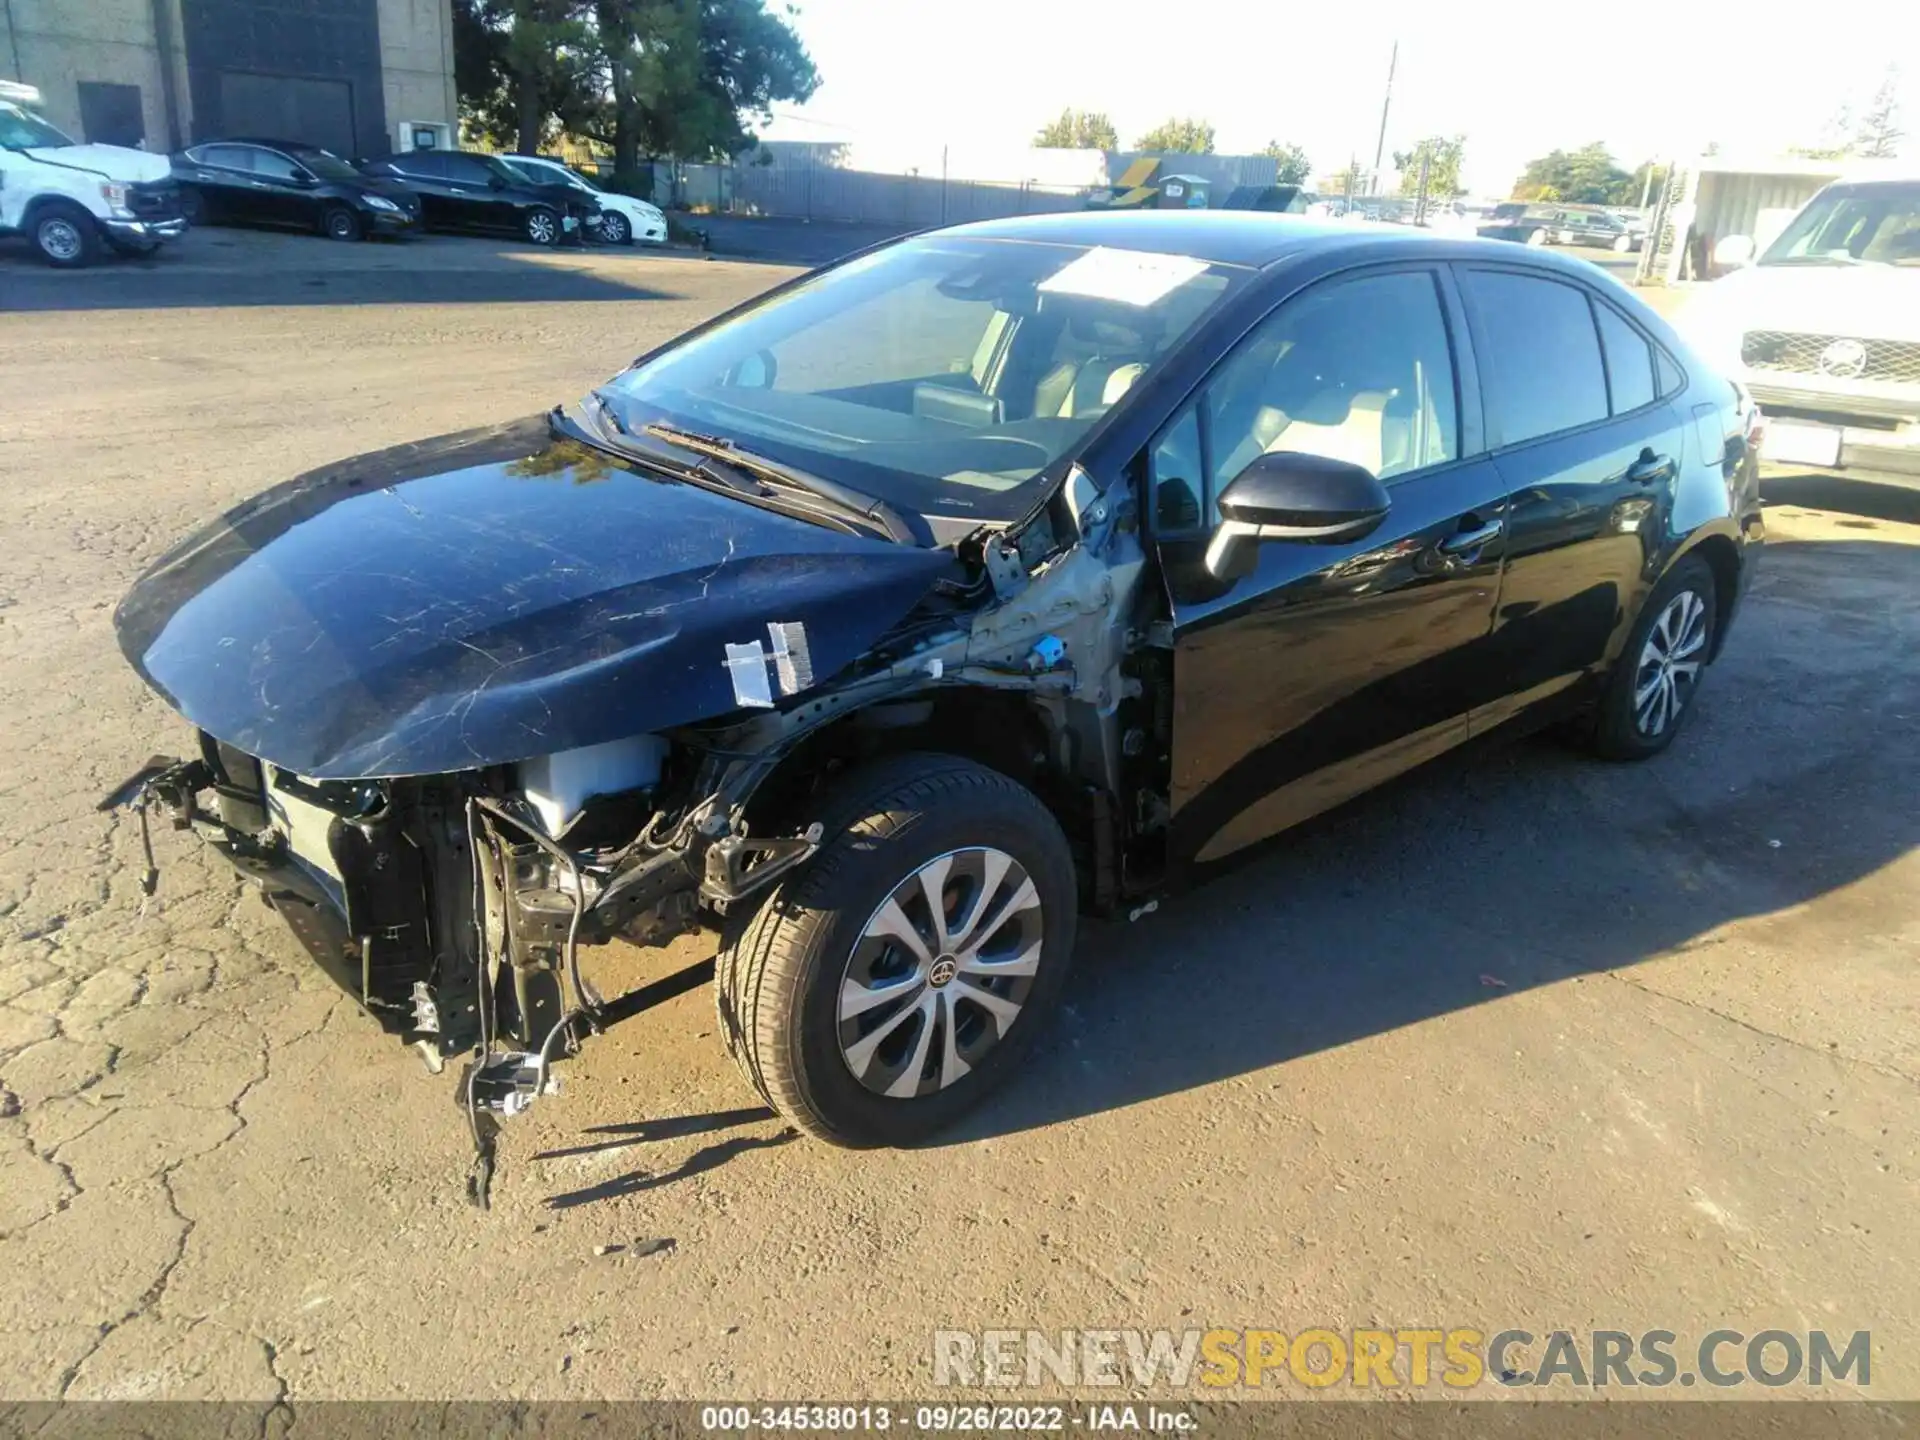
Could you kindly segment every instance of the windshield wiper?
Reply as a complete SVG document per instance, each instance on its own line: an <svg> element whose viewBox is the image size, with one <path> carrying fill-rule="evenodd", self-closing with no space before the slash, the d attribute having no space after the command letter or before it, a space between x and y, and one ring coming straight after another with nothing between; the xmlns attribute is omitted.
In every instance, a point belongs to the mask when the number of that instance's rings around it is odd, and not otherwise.
<svg viewBox="0 0 1920 1440"><path fill-rule="evenodd" d="M646 433L669 443L735 467L776 487L800 491L826 500L835 507L873 522L890 538L901 544L918 545L917 537L903 518L884 500L740 447L728 437L686 430L670 425L651 423L643 427Z"/></svg>
<svg viewBox="0 0 1920 1440"><path fill-rule="evenodd" d="M577 432L605 449L628 458L638 459L692 482L739 497L749 503L848 532L865 532L903 543L918 544L891 510L892 524L857 507L801 487L796 480L775 487L758 477L761 467L774 462L757 460L746 462L731 452L714 455L701 451L699 460L688 466L632 442L636 438L601 391L594 390L580 409L593 430ZM558 408L552 413L565 423L564 411ZM680 448L695 449L689 443Z"/></svg>

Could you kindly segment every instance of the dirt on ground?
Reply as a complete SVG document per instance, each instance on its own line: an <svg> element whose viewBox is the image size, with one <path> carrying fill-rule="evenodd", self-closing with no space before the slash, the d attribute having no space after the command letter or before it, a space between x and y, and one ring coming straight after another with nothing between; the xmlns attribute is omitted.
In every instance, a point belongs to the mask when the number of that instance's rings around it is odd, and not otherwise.
<svg viewBox="0 0 1920 1440"><path fill-rule="evenodd" d="M782 276L770 269L656 255L628 260L587 299L490 300L408 305L404 278L375 301L141 307L127 285L76 278L69 309L0 316L0 464L7 510L0 578L0 1296L0 1397L925 1397L936 1328L1382 1327L1873 1332L1872 1395L1920 1398L1920 1154L1914 1117L1920 1093L1920 509L1844 488L1782 490L1761 574L1686 735L1652 764L1603 767L1547 737L1456 758L1399 784L1137 924L1085 928L1065 1009L1035 1065L958 1132L917 1151L849 1153L798 1139L760 1105L722 1052L703 989L612 1030L566 1069L564 1092L508 1125L490 1213L466 1204L467 1137L451 1089L349 1004L243 884L188 837L158 832L161 890L142 903L137 825L93 805L150 754L190 738L117 653L110 613L138 570L187 529L273 481L356 452L533 412L578 394L648 346ZM702 944L657 953L593 953L602 989L699 960Z"/></svg>

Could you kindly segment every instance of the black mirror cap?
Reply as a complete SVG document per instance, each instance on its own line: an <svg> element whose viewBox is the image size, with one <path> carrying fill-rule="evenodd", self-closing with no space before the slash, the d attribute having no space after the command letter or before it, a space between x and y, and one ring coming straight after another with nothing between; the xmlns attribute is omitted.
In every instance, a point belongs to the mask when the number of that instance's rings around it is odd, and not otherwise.
<svg viewBox="0 0 1920 1440"><path fill-rule="evenodd" d="M1298 538L1334 542L1360 537L1378 525L1390 509L1390 499L1379 479L1364 467L1345 461L1304 453L1277 451L1258 456L1235 477L1217 499L1222 517L1269 532L1294 533Z"/></svg>

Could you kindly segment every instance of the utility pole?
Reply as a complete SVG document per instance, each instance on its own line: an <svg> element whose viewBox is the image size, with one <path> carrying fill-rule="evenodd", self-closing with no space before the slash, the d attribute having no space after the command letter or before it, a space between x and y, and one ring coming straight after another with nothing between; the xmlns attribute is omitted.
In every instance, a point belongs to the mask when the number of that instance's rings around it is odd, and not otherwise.
<svg viewBox="0 0 1920 1440"><path fill-rule="evenodd" d="M1381 120L1372 175L1372 186L1374 193L1378 193L1380 176L1384 153L1384 144L1391 102L1391 91L1397 64L1397 38L1393 43L1383 103Z"/></svg>

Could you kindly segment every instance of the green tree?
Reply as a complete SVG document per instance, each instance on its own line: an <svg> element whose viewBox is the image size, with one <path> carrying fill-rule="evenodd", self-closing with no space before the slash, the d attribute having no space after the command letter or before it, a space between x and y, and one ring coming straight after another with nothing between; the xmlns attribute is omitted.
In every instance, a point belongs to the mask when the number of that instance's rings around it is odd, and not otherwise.
<svg viewBox="0 0 1920 1440"><path fill-rule="evenodd" d="M1464 150L1464 135L1451 137L1435 136L1422 139L1410 151L1393 153L1393 161L1400 174L1401 195L1412 196L1419 194L1423 161L1427 168L1426 191L1430 198L1447 200L1466 193L1461 178Z"/></svg>
<svg viewBox="0 0 1920 1440"><path fill-rule="evenodd" d="M1215 142L1215 128L1210 122L1189 118L1170 118L1143 135L1136 142L1135 149L1142 151L1205 154L1213 153Z"/></svg>
<svg viewBox="0 0 1920 1440"><path fill-rule="evenodd" d="M1635 175L1617 165L1603 143L1596 142L1574 151L1555 150L1528 163L1512 191L1512 198L1520 200L1552 200L1585 204L1618 204L1638 201L1638 182Z"/></svg>
<svg viewBox="0 0 1920 1440"><path fill-rule="evenodd" d="M1297 145L1271 139L1260 153L1277 161L1275 184L1303 185L1311 173L1311 163L1305 151Z"/></svg>
<svg viewBox="0 0 1920 1440"><path fill-rule="evenodd" d="M616 172L632 171L642 153L702 160L735 153L750 141L750 125L766 120L774 101L805 100L818 86L817 71L787 20L769 12L763 0L453 0L456 79L465 123L492 141L532 150L559 131L602 142L614 150Z"/></svg>
<svg viewBox="0 0 1920 1440"><path fill-rule="evenodd" d="M1119 150L1118 133L1111 119L1104 112L1082 111L1068 108L1037 132L1031 144L1037 148L1054 148Z"/></svg>

